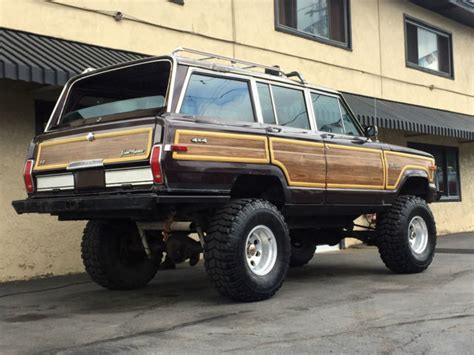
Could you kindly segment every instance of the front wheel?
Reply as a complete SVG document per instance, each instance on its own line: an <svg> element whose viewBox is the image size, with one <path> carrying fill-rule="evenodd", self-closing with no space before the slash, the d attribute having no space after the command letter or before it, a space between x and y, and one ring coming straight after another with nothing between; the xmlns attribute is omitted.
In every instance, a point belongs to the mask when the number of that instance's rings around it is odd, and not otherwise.
<svg viewBox="0 0 474 355"><path fill-rule="evenodd" d="M381 258L387 267L391 270L397 273L418 273L424 271L431 263L435 254L436 238L436 228L434 218L430 209L424 200L415 196L399 196L389 210L381 215L377 223L377 244Z"/></svg>
<svg viewBox="0 0 474 355"><path fill-rule="evenodd" d="M242 199L233 201L219 211L212 219L205 239L204 248L205 267L211 281L221 294L237 301L257 301L267 299L274 295L281 286L288 270L290 254L290 243L288 229L283 217L276 207L267 201L254 199Z"/></svg>

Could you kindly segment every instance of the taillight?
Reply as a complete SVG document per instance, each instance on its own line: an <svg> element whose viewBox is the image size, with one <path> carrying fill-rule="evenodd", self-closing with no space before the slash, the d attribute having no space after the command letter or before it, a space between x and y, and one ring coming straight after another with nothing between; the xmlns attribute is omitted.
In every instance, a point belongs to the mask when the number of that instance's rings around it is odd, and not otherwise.
<svg viewBox="0 0 474 355"><path fill-rule="evenodd" d="M25 186L27 193L33 193L34 191L34 182L32 174L32 170L34 165L34 160L31 160L31 159L26 161L23 174Z"/></svg>
<svg viewBox="0 0 474 355"><path fill-rule="evenodd" d="M188 151L188 147L185 145L180 145L172 144L174 145L170 145L170 149L169 150L173 152L186 152Z"/></svg>
<svg viewBox="0 0 474 355"><path fill-rule="evenodd" d="M150 163L154 182L159 184L163 183L163 178L161 170L161 146L154 146L151 153Z"/></svg>

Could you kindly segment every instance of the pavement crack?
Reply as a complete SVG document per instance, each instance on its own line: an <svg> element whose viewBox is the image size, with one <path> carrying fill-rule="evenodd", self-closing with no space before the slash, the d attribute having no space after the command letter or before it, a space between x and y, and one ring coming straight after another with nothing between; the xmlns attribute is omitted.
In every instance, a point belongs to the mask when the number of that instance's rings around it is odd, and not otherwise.
<svg viewBox="0 0 474 355"><path fill-rule="evenodd" d="M454 315L443 317L435 317L423 319L418 319L409 321L399 322L389 324L385 325L370 327L365 330L368 330L382 329L395 326L401 326L415 324L428 322L435 321L439 321L455 319L459 319L471 317L474 317L474 314L457 314L459 315Z"/></svg>
<svg viewBox="0 0 474 355"><path fill-rule="evenodd" d="M86 282L71 283L59 286L41 289L30 291L25 291L12 293L1 295L0 294L0 299L4 298L26 294L32 294L44 292L61 289L69 287L74 286L92 283L92 281L84 281Z"/></svg>
<svg viewBox="0 0 474 355"><path fill-rule="evenodd" d="M337 337L352 334L358 334L369 331L407 325L436 321L441 321L455 319L460 319L465 318L474 317L474 314L460 314L456 315L449 316L443 317L435 317L423 319L419 319L408 321L392 323L384 325L368 327L363 329L352 330L352 329L333 333L325 334L317 336L312 336L298 337L291 339L278 340L265 342L249 346L234 348L225 350L224 352L239 352L252 349L253 350L257 348L269 345L284 344L304 341L320 339L325 339L330 340L329 338Z"/></svg>
<svg viewBox="0 0 474 355"><path fill-rule="evenodd" d="M254 312L250 310L241 311L223 314L213 316L192 321L180 323L178 324L166 327L150 329L130 334L126 334L122 335L98 340L73 346L61 348L57 348L46 350L39 353L46 354L56 354L62 351L85 348L87 347L111 343L138 337L145 336L156 335L201 324L223 319L234 316L252 312Z"/></svg>

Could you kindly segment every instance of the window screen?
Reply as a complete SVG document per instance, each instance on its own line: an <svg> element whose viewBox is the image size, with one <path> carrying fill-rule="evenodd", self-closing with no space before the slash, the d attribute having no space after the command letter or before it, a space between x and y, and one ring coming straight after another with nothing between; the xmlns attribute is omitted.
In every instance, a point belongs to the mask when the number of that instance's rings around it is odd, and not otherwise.
<svg viewBox="0 0 474 355"><path fill-rule="evenodd" d="M249 85L247 81L197 74L192 74L183 101L180 112L184 114L219 118L225 121L236 121L250 122L254 121L254 114L250 96Z"/></svg>

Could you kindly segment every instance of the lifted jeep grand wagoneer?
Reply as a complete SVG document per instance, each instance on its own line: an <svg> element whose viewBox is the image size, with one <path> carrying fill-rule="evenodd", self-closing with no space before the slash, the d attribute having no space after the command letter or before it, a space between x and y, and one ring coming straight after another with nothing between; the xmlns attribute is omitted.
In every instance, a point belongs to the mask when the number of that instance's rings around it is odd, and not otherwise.
<svg viewBox="0 0 474 355"><path fill-rule="evenodd" d="M89 220L82 240L82 257L87 271L95 282L110 289L131 289L143 286L153 278L165 254L174 264L188 260L195 265L203 252L207 274L220 293L235 300L252 301L269 298L281 287L289 266L303 266L313 257L317 245L326 244L334 245L347 236L353 236L378 247L382 260L389 269L399 273L415 273L425 270L433 259L436 240L435 222L428 205L436 196L433 156L423 152L378 142L375 127L362 128L341 95L335 91L307 85L299 72L285 73L278 68L181 48L169 56L151 58L87 72L70 80L64 88L44 133L34 138L29 148L24 173L28 199L12 202L18 213L49 213L63 220ZM354 229L354 220L367 213L377 217L366 230Z"/></svg>

